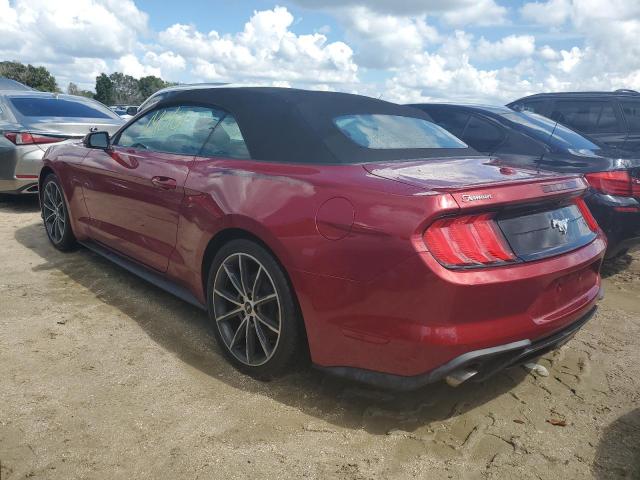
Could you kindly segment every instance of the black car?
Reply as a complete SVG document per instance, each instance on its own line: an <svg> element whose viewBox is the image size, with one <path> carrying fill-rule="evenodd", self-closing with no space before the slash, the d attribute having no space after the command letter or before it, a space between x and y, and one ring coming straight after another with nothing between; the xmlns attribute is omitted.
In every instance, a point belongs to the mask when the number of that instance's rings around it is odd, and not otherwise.
<svg viewBox="0 0 640 480"><path fill-rule="evenodd" d="M507 106L518 111L530 111L540 114L557 121L581 133L587 134L591 137L609 146L640 152L640 93L632 90L618 90L614 92L588 92L544 93L525 97L511 103Z"/></svg>
<svg viewBox="0 0 640 480"><path fill-rule="evenodd" d="M435 104L412 105L428 113L435 122L478 151L497 157L503 164L566 173L583 173L592 187L586 202L609 239L608 258L624 253L628 249L640 246L640 154L606 146L543 116L529 112L517 112L506 107Z"/></svg>

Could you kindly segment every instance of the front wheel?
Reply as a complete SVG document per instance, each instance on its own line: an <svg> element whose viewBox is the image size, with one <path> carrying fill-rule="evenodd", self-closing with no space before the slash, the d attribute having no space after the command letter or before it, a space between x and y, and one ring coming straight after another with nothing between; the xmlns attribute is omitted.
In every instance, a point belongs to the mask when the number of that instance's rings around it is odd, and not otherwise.
<svg viewBox="0 0 640 480"><path fill-rule="evenodd" d="M215 257L209 270L208 287L208 310L218 342L226 356L237 369L259 379L268 379L285 373L302 349L303 343L302 324L293 293L282 268L269 252L255 242L239 239L230 242L222 247Z"/></svg>
<svg viewBox="0 0 640 480"><path fill-rule="evenodd" d="M53 174L49 174L45 179L42 185L41 203L42 215L46 232L50 241L58 250L65 251L70 251L76 247L76 240L71 228L68 212L68 208L66 204L58 178Z"/></svg>

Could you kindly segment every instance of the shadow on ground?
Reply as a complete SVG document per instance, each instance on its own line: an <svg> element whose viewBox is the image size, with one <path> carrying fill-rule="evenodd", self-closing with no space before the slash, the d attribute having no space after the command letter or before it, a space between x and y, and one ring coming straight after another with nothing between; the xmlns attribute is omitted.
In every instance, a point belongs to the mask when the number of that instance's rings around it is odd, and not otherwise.
<svg viewBox="0 0 640 480"><path fill-rule="evenodd" d="M623 254L619 256L611 259L605 260L602 266L601 272L602 278L608 278L620 273L621 272L628 269L633 261L633 257L629 254Z"/></svg>
<svg viewBox="0 0 640 480"><path fill-rule="evenodd" d="M21 213L38 211L40 209L37 195L26 194L22 195L12 195L0 194L0 212L15 213Z"/></svg>
<svg viewBox="0 0 640 480"><path fill-rule="evenodd" d="M394 429L413 431L431 422L451 418L475 408L507 392L523 380L527 373L519 368L503 372L484 384L466 384L454 389L443 383L434 384L415 392L399 393L378 390L331 377L305 366L288 376L267 383L256 381L237 372L226 362L215 343L212 328L205 313L177 299L81 247L77 252L65 254L56 250L48 243L43 227L39 224L32 224L16 231L15 237L18 242L38 254L45 261L33 269L60 271L93 293L99 300L119 309L124 314L138 323L153 340L185 362L210 376L213 381L222 381L235 388L266 396L317 418L345 428L362 429L374 434L383 434Z"/></svg>
<svg viewBox="0 0 640 480"><path fill-rule="evenodd" d="M616 420L605 429L597 449L593 470L597 479L608 480L615 478L632 479L640 479L640 407Z"/></svg>

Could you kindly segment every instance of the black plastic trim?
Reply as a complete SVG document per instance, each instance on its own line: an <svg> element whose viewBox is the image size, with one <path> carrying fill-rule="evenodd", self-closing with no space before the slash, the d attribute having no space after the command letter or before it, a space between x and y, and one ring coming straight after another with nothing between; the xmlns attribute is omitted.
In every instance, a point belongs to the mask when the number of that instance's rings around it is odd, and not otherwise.
<svg viewBox="0 0 640 480"><path fill-rule="evenodd" d="M161 274L153 271L148 268L97 243L92 241L79 242L88 249L101 256L159 288L173 295L194 306L206 311L207 307L198 301L196 297L189 291L185 288L178 285Z"/></svg>

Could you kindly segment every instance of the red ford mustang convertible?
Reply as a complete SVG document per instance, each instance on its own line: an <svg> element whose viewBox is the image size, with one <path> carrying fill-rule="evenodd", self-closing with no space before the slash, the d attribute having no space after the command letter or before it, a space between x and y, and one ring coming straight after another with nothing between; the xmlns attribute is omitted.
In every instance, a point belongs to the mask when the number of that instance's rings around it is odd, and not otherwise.
<svg viewBox="0 0 640 480"><path fill-rule="evenodd" d="M411 108L356 95L286 89L220 87L170 90L111 137L103 131L90 134L82 142L49 148L40 177L40 196L46 233L55 247L65 251L80 243L164 289L208 311L220 348L239 370L263 379L282 373L306 350L317 367L357 380L391 388L410 389L444 378L454 385L468 379L481 380L506 367L529 361L566 342L592 316L600 294L599 268L605 247L604 238L581 198L587 184L577 176L555 176L505 167L478 153L430 121L429 115Z"/></svg>

